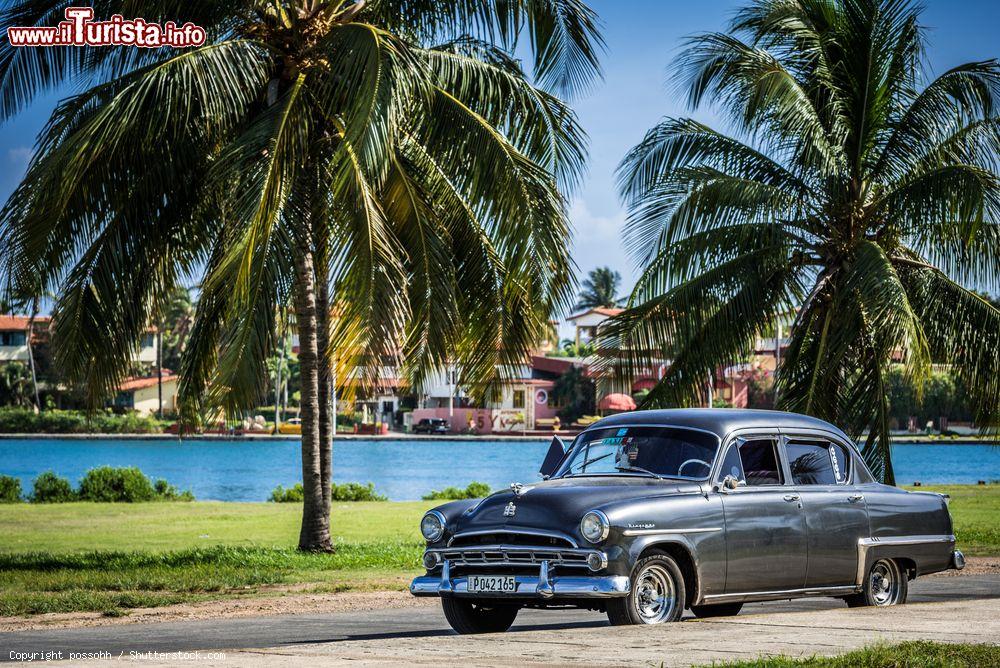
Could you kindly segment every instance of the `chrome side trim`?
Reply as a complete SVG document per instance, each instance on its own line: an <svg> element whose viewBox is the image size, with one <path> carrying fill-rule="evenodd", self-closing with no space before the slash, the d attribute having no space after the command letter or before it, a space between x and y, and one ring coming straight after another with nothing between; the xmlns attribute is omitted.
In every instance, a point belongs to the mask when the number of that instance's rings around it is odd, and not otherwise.
<svg viewBox="0 0 1000 668"><path fill-rule="evenodd" d="M492 529L468 531L457 533L450 538L448 544L450 548L456 539L458 539L472 536L505 533L520 535L554 538L567 541L574 548L580 547L577 541L570 536L564 533L540 529L536 530L529 530L509 528L503 526Z"/></svg>
<svg viewBox="0 0 1000 668"><path fill-rule="evenodd" d="M707 527L703 528L673 529L627 529L622 532L624 536L660 535L695 533L708 533L721 531L722 527Z"/></svg>
<svg viewBox="0 0 1000 668"><path fill-rule="evenodd" d="M713 603L778 599L811 596L834 596L851 594L857 591L857 586L833 586L827 587L803 588L771 591L747 592L707 595L703 597L704 603Z"/></svg>
<svg viewBox="0 0 1000 668"><path fill-rule="evenodd" d="M859 538L858 543L858 565L856 577L856 586L860 587L864 581L865 572L867 567L867 553L872 547L883 546L915 545L924 544L936 544L941 543L955 545L955 535L915 535L913 536L879 537Z"/></svg>

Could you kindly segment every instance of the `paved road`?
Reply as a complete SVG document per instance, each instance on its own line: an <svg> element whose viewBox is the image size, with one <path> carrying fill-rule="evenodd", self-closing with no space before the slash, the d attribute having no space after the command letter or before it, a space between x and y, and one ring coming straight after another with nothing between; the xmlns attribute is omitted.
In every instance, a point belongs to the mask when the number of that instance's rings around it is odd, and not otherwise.
<svg viewBox="0 0 1000 668"><path fill-rule="evenodd" d="M911 584L910 604L890 609L849 609L840 601L829 599L749 604L737 618L693 621L658 627L608 627L604 615L581 611L523 611L510 633L460 638L450 631L437 604L408 609L319 615L296 615L23 632L0 634L0 660L11 660L13 652L90 652L105 651L128 660L131 652L208 652L196 658L198 665L293 665L303 662L374 664L487 665L540 662L561 664L682 665L774 653L798 655L818 653L835 654L882 639L890 641L921 638L957 642L1000 642L1000 575L926 578ZM140 656L143 665L189 663L195 659L190 655Z"/></svg>

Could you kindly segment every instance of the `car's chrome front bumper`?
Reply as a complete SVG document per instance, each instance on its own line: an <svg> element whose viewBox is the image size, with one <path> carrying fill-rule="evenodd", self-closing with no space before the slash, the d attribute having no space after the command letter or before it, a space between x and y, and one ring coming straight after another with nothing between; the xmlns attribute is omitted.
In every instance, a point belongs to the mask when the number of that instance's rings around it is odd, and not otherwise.
<svg viewBox="0 0 1000 668"><path fill-rule="evenodd" d="M965 568L966 563L964 555L961 551L956 549L953 553L952 557L952 561L951 568L957 570L961 570Z"/></svg>
<svg viewBox="0 0 1000 668"><path fill-rule="evenodd" d="M410 592L415 596L465 596L481 598L528 598L541 599L564 598L570 599L583 598L603 598L625 596L630 592L629 578L623 576L562 576L550 577L547 563L543 562L537 575L515 575L516 587L514 592L469 593L468 588L468 578L463 576L450 577L450 563L445 560L440 576L420 576L414 579L410 586Z"/></svg>

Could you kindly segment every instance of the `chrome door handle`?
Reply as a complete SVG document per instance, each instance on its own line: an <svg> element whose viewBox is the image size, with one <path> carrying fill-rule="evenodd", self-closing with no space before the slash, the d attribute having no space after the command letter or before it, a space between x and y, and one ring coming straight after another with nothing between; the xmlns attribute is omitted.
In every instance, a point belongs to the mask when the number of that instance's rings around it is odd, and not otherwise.
<svg viewBox="0 0 1000 668"><path fill-rule="evenodd" d="M852 503L856 503L864 499L864 496L861 494L853 494L848 497L848 501Z"/></svg>
<svg viewBox="0 0 1000 668"><path fill-rule="evenodd" d="M790 502L798 501L800 499L800 495L798 494L787 494L783 497L785 501Z"/></svg>

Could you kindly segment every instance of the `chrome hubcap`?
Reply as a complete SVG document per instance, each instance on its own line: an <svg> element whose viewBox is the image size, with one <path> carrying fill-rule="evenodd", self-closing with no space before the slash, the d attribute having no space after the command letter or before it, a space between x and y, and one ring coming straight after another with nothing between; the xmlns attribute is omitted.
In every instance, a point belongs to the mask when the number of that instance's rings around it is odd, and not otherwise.
<svg viewBox="0 0 1000 668"><path fill-rule="evenodd" d="M634 588L636 608L644 624L654 624L661 623L671 615L674 610L676 602L672 578L665 569L657 565L651 565L642 571L637 578Z"/></svg>
<svg viewBox="0 0 1000 668"><path fill-rule="evenodd" d="M899 589L896 570L892 564L886 561L879 561L873 566L870 577L870 587L872 599L877 606L891 605L896 601Z"/></svg>

